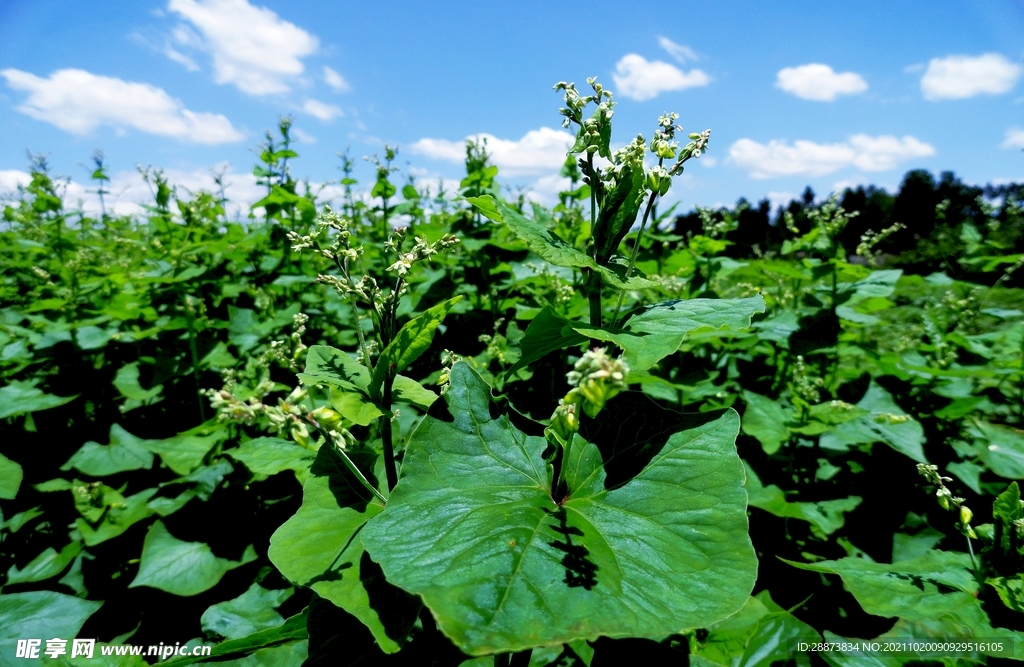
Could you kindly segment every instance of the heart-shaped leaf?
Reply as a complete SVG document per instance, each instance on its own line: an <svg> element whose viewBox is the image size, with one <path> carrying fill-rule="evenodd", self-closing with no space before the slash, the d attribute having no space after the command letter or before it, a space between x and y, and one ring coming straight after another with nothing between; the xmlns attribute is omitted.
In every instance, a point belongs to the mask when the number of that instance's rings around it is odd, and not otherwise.
<svg viewBox="0 0 1024 667"><path fill-rule="evenodd" d="M381 575L379 566L371 560L363 547L362 536L366 522L381 511L382 506L353 476L332 447L326 446L320 449L303 489L303 503L299 510L273 534L268 556L285 577L296 584L307 586L324 598L349 612L369 628L381 649L387 653L397 652L420 607L403 592L387 583ZM361 465L362 470L372 470L372 458L355 452L349 456Z"/></svg>
<svg viewBox="0 0 1024 667"><path fill-rule="evenodd" d="M734 448L740 419L732 410L695 428L674 433L641 471L618 488L606 488L600 450L577 435L565 470L571 494L559 503L551 498L545 439L524 434L491 402L489 387L467 363L453 366L446 413L438 403L411 440L400 480L383 512L369 521L362 533L362 542L393 583L422 597L443 631L467 653L481 655L606 636L662 638L687 628L708 626L743 606L756 577L756 561L747 530L743 469Z"/></svg>
<svg viewBox="0 0 1024 667"><path fill-rule="evenodd" d="M214 587L228 571L255 560L256 556L250 545L238 563L215 556L207 544L195 542L184 542L173 537L160 520L150 527L144 542L138 574L129 587L148 586L160 589L176 595L187 596L195 595Z"/></svg>

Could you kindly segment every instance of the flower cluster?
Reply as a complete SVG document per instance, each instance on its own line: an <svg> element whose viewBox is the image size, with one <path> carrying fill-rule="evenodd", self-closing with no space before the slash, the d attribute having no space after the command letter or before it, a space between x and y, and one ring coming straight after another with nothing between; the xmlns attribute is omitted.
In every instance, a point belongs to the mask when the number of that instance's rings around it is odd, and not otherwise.
<svg viewBox="0 0 1024 667"><path fill-rule="evenodd" d="M291 231L288 236L292 243L293 250L314 249L316 253L334 262L339 274L319 274L318 282L332 286L342 296L351 296L364 303L374 307L401 297L407 288L404 279L416 262L429 259L433 255L454 248L461 241L450 233L431 243L420 237L414 237L414 246L406 251L404 247L409 233L406 227L395 228L384 244L384 250L395 255L395 261L387 267L387 272L395 274L399 279L395 293L383 298L381 288L373 277L366 275L356 278L352 273L351 263L357 260L363 253L363 247L352 245L351 222L335 213L328 205L318 215L317 225L314 231L304 236ZM325 237L333 237L328 245L321 244Z"/></svg>
<svg viewBox="0 0 1024 667"><path fill-rule="evenodd" d="M430 243L416 236L414 247L407 252L402 250L403 242L407 232L407 228L396 228L393 234L385 244L385 249L397 253L397 260L386 269L399 276L405 276L411 269L414 263L423 259L428 259L439 252L448 250L460 243L460 239L450 234L446 234L434 243Z"/></svg>
<svg viewBox="0 0 1024 667"><path fill-rule="evenodd" d="M626 381L629 371L628 365L620 358L614 359L607 354L604 347L587 351L574 365L573 370L567 373L567 382L574 387L566 396L566 402L581 403L584 411L592 418L604 407L605 403L628 386Z"/></svg>
<svg viewBox="0 0 1024 667"><path fill-rule="evenodd" d="M564 118L561 127L568 128L573 121L584 129L588 137L592 137L593 141L588 141L587 152L595 153L600 137L600 125L602 121L606 122L610 121L614 113L613 108L615 104L612 93L604 89L602 84L596 82L596 77L591 77L586 80L594 91L593 95L582 95L577 91L574 83L560 82L554 85L554 90L563 90L563 97L566 107L561 108L559 112ZM595 117L583 120L583 110L592 102L596 102L600 113Z"/></svg>
<svg viewBox="0 0 1024 667"><path fill-rule="evenodd" d="M287 237L291 241L293 250L298 251L312 247L317 253L330 260L341 263L347 266L347 262L357 260L362 253L362 248L351 246L351 221L335 213L329 206L325 206L323 210L318 214L317 223L313 230L308 235L301 235L293 231L287 233ZM324 239L328 239L332 242L325 246L320 243Z"/></svg>
<svg viewBox="0 0 1024 667"><path fill-rule="evenodd" d="M839 205L839 193L834 193L826 202L816 209L811 209L807 212L807 216L815 226L821 228L822 232L830 238L835 238L844 227L848 224L849 220L859 215L859 211L847 212L844 207Z"/></svg>
<svg viewBox="0 0 1024 667"><path fill-rule="evenodd" d="M613 359L606 352L604 347L587 351L574 365L573 370L567 373L567 381L573 388L561 399L553 414L550 427L551 432L564 443L579 429L579 415L581 410L592 418L596 416L609 400L622 391L628 388L627 379L630 367L621 359Z"/></svg>
<svg viewBox="0 0 1024 667"><path fill-rule="evenodd" d="M856 255L864 258L870 261L875 259L881 253L873 248L881 243L888 237L900 230L907 227L901 223L897 222L884 229L879 232L873 230L869 230L862 235L859 243L856 249Z"/></svg>
<svg viewBox="0 0 1024 667"><path fill-rule="evenodd" d="M217 412L219 421L246 424L251 424L262 418L266 420L266 428L271 433L288 432L294 441L304 448L319 448L315 438L311 437L309 426L325 428L335 443L342 447L356 442L348 430L342 426L342 416L329 407L311 408L306 400L309 394L305 388L297 387L284 398L278 398L276 405L265 402L267 395L274 391L275 384L267 379L260 383L247 400L243 400L227 389L205 391L211 405Z"/></svg>
<svg viewBox="0 0 1024 667"><path fill-rule="evenodd" d="M960 521L958 527L963 534L974 539L978 536L970 525L973 518L973 512L964 504L965 498L955 497L946 486L946 482L951 482L953 478L942 476L938 473L938 466L922 463L917 465L918 472L929 482L937 486L936 495L939 505L946 510L958 510Z"/></svg>
<svg viewBox="0 0 1024 667"><path fill-rule="evenodd" d="M444 395L450 387L451 374L452 366L463 358L459 355L448 350L444 350L441 356L442 366L442 370L436 384L440 385L440 394Z"/></svg>
<svg viewBox="0 0 1024 667"><path fill-rule="evenodd" d="M794 395L810 404L814 404L820 402L820 392L824 387L825 383L824 379L813 374L806 364L803 355L796 356L793 368L793 381L791 385L791 389Z"/></svg>

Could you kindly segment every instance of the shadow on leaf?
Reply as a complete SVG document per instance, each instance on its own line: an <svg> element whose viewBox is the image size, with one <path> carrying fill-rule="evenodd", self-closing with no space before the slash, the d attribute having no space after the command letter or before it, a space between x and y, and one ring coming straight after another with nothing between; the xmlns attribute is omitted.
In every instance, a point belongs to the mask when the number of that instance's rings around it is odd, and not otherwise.
<svg viewBox="0 0 1024 667"><path fill-rule="evenodd" d="M595 419L583 414L580 420L580 434L600 450L606 474L605 489L621 487L642 471L645 467L664 446L670 436L678 432L699 427L720 417L724 411L712 411L700 413L684 413L664 407L641 392L629 391L621 394L611 401Z"/></svg>
<svg viewBox="0 0 1024 667"><path fill-rule="evenodd" d="M551 529L564 536L564 541L556 540L547 544L566 553L560 562L565 569L565 583L571 588L582 587L589 591L598 584L596 576L598 566L589 559L589 550L581 544L573 544L573 535L582 538L584 534L579 528L569 526L567 520L567 512L564 507L560 507L552 513L558 521L558 526Z"/></svg>
<svg viewBox="0 0 1024 667"><path fill-rule="evenodd" d="M327 477L329 488L339 507L344 508L349 507L363 512L373 496L352 473L341 459L340 455L332 446L322 446L311 467L310 473L315 477ZM376 457L374 453L365 450L347 451L349 457L359 468L370 482L376 487L378 483L372 472Z"/></svg>

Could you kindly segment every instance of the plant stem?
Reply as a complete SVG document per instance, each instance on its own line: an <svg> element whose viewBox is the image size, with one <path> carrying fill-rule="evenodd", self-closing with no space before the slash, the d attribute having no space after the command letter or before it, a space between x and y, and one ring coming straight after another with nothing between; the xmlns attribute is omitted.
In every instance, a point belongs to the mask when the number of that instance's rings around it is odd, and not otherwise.
<svg viewBox="0 0 1024 667"><path fill-rule="evenodd" d="M602 280L599 272L590 270L586 278L585 288L588 296L590 316L590 323L598 327L602 326L603 315L602 298ZM591 235L596 225L597 212L596 193L596 176L593 166L593 153L588 153L588 172L590 180L590 203Z"/></svg>
<svg viewBox="0 0 1024 667"><path fill-rule="evenodd" d="M565 481L565 473L575 434L570 434L562 449L562 455L561 464L559 468L557 481L553 490L554 497L564 498L568 492L567 485Z"/></svg>
<svg viewBox="0 0 1024 667"><path fill-rule="evenodd" d="M587 270L588 272L585 287L588 296L590 316L590 322L593 326L602 327L602 280L600 272L595 270Z"/></svg>
<svg viewBox="0 0 1024 667"><path fill-rule="evenodd" d="M652 191L647 203L641 225L636 238L624 278L627 282L632 272L641 242L643 234L657 195L657 191ZM613 330L617 322L619 313L625 294L625 290L621 290L611 322Z"/></svg>
<svg viewBox="0 0 1024 667"><path fill-rule="evenodd" d="M391 407L394 376L389 368L386 373L383 385L382 404L381 431L386 476L389 491L393 490L398 481L397 470L393 442L393 437ZM385 360L378 363L386 363Z"/></svg>
<svg viewBox="0 0 1024 667"><path fill-rule="evenodd" d="M976 577L981 581L980 572L977 561L976 561L972 543L969 536L965 535L973 569L974 569Z"/></svg>
<svg viewBox="0 0 1024 667"><path fill-rule="evenodd" d="M205 412L203 402L203 397L201 393L201 383L199 373L199 361L194 323L194 318L191 306L188 302L188 296L181 290L179 294L182 301L185 312L190 354L192 365L192 372L198 399L199 412L202 422L206 422Z"/></svg>

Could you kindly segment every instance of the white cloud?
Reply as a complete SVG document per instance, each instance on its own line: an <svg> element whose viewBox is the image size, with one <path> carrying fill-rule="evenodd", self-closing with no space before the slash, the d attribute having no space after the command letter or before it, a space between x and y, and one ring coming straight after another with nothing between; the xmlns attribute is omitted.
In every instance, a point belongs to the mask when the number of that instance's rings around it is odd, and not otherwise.
<svg viewBox="0 0 1024 667"><path fill-rule="evenodd" d="M47 80L17 69L5 69L0 72L12 89L29 92L29 97L16 109L29 116L50 123L65 131L79 135L87 133L100 125L109 125L121 131L127 128L202 144L216 144L239 141L245 138L224 115L192 111L161 89L146 83L129 82L116 78L97 75L78 69L57 70Z"/></svg>
<svg viewBox="0 0 1024 667"><path fill-rule="evenodd" d="M703 167L708 168L712 168L716 166L718 161L716 158L707 156L701 156L698 161Z"/></svg>
<svg viewBox="0 0 1024 667"><path fill-rule="evenodd" d="M820 144L805 140L798 140L791 145L781 140L773 140L763 144L745 138L734 142L730 148L730 158L738 166L748 171L751 177L758 179L795 175L818 176L830 173L852 165L864 171L884 171L895 169L900 162L935 155L934 147L911 136L900 138L885 135L876 137L859 134L850 137L846 142L831 144Z"/></svg>
<svg viewBox="0 0 1024 667"><path fill-rule="evenodd" d="M164 47L162 52L167 58L184 66L188 71L193 72L201 70L196 62L190 57L175 49L173 45L168 42Z"/></svg>
<svg viewBox="0 0 1024 667"><path fill-rule="evenodd" d="M570 187L571 183L570 179L561 176L557 174L543 176L537 179L530 185L526 197L543 205L552 206L558 203L558 192L567 191Z"/></svg>
<svg viewBox="0 0 1024 667"><path fill-rule="evenodd" d="M32 179L28 173L18 170L0 170L0 195L16 192L19 186L27 186Z"/></svg>
<svg viewBox="0 0 1024 667"><path fill-rule="evenodd" d="M833 101L840 95L848 95L862 93L868 89L868 85L860 75L852 72L836 73L828 64L812 63L795 67L784 68L777 73L776 87L803 99L818 101Z"/></svg>
<svg viewBox="0 0 1024 667"><path fill-rule="evenodd" d="M350 85L342 75L335 70L327 66L324 66L323 71L323 80L336 92L347 92L352 89Z"/></svg>
<svg viewBox="0 0 1024 667"><path fill-rule="evenodd" d="M978 56L956 55L930 60L926 71L921 80L921 90L926 100L959 99L969 98L981 94L998 94L1006 92L1012 88L1022 72L1022 67L1010 61L999 53L988 53Z"/></svg>
<svg viewBox="0 0 1024 667"><path fill-rule="evenodd" d="M1004 142L1001 145L1002 148L1007 150L1024 149L1024 129L1017 127L1012 127L1006 131Z"/></svg>
<svg viewBox="0 0 1024 667"><path fill-rule="evenodd" d="M662 61L649 61L637 54L627 54L618 61L613 77L619 94L628 98L640 101L651 99L664 92L685 90L686 88L709 85L711 79L704 71L695 69L685 72L670 64Z"/></svg>
<svg viewBox="0 0 1024 667"><path fill-rule="evenodd" d="M666 51L676 60L681 63L688 61L699 60L697 53L689 47L679 44L664 36L658 38L659 45Z"/></svg>
<svg viewBox="0 0 1024 667"><path fill-rule="evenodd" d="M466 139L481 138L487 139L487 150L491 155L491 160L505 176L533 175L558 170L564 163L567 151L574 141L574 137L566 132L546 127L527 132L520 140L501 139L489 134L472 135ZM462 163L465 159L465 140L457 141L425 138L417 141L410 146L411 152L433 158L455 163Z"/></svg>
<svg viewBox="0 0 1024 667"><path fill-rule="evenodd" d="M344 115L342 109L335 105L324 103L314 99L308 99L303 106L303 110L307 113L323 121L329 121Z"/></svg>
<svg viewBox="0 0 1024 667"><path fill-rule="evenodd" d="M180 28L172 33L179 45L202 49L212 55L215 81L221 84L233 84L248 95L263 95L288 92L290 80L302 74L304 70L302 58L315 52L319 45L318 38L284 19L268 8L252 6L247 0L168 0L168 10L189 21L198 33L189 34L190 30Z"/></svg>
<svg viewBox="0 0 1024 667"><path fill-rule="evenodd" d="M307 144L315 144L317 141L316 137L305 132L299 128L293 126L290 130L292 136L294 136L300 143Z"/></svg>

